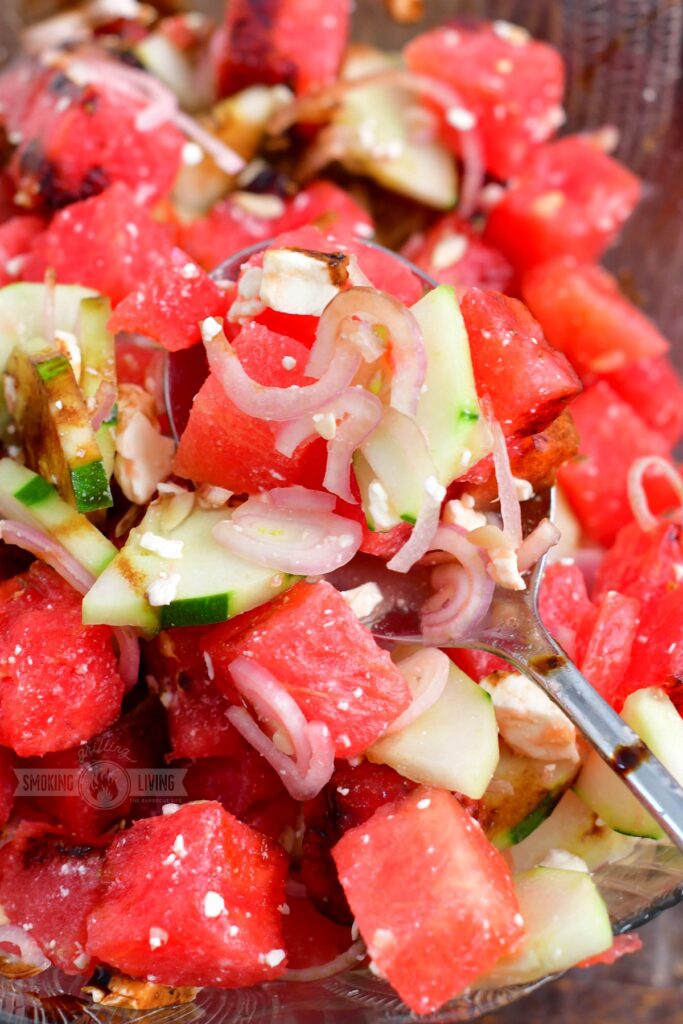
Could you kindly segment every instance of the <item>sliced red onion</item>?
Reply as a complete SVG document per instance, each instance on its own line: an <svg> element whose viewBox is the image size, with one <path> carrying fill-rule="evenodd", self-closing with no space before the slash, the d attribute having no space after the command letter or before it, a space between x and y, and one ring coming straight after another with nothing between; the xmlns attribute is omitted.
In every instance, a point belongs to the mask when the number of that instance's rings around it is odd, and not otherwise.
<svg viewBox="0 0 683 1024"><path fill-rule="evenodd" d="M215 318L209 318L202 323L202 334L211 370L215 373L227 395L236 406L249 415L268 421L284 421L296 419L315 413L347 388L360 366L360 356L349 343L339 342L325 371L315 383L300 387L295 385L284 388L263 386L256 383L245 371L235 351L228 341L220 323Z"/></svg>
<svg viewBox="0 0 683 1024"><path fill-rule="evenodd" d="M1 520L0 525L0 539L29 552L49 565L76 590L81 594L85 594L95 582L95 577L55 540L47 534L36 528L14 520Z"/></svg>
<svg viewBox="0 0 683 1024"><path fill-rule="evenodd" d="M233 513L232 519L218 523L212 531L215 539L235 554L259 565L285 572L301 575L323 575L349 562L359 549L362 538L362 530L359 524L331 512L311 511L276 507L270 501L260 497L251 497Z"/></svg>
<svg viewBox="0 0 683 1024"><path fill-rule="evenodd" d="M269 671L249 659L240 656L229 665L230 673L240 694L253 705L261 717L290 739L294 752L293 757L278 749L272 739L263 732L246 708L232 707L227 710L227 717L247 742L262 755L280 776L290 795L297 800L313 799L330 780L334 767L334 745L328 726L321 722L308 722L299 707L288 692Z"/></svg>
<svg viewBox="0 0 683 1024"><path fill-rule="evenodd" d="M131 627L112 627L114 636L118 649L118 670L127 692L135 686L138 681L140 666L140 645L138 636Z"/></svg>
<svg viewBox="0 0 683 1024"><path fill-rule="evenodd" d="M517 553L517 560L519 571L524 572L532 568L548 551L552 547L558 543L561 535L559 529L549 519L544 518L523 541Z"/></svg>
<svg viewBox="0 0 683 1024"><path fill-rule="evenodd" d="M656 528L660 520L651 511L644 484L645 474L653 470L666 478L674 490L682 506L683 504L683 480L677 469L663 457L653 455L640 458L632 463L627 476L627 489L630 506L637 523L643 531L649 531Z"/></svg>
<svg viewBox="0 0 683 1024"><path fill-rule="evenodd" d="M487 575L485 561L481 551L469 542L466 535L453 525L443 523L437 531L432 544L433 550L446 552L458 561L449 568L444 562L434 570L434 579L441 589L425 603L422 610L422 621L423 635L427 642L444 643L464 637L480 623L489 610L495 589L494 581Z"/></svg>
<svg viewBox="0 0 683 1024"><path fill-rule="evenodd" d="M353 327L353 318L373 325L385 327L390 338L389 349L393 366L390 405L407 415L415 415L421 389L425 379L427 365L424 344L419 326L411 312L391 295L371 288L357 287L340 293L328 304L319 321L316 336L305 371L307 375L319 378L326 371L340 343L354 344L358 339ZM362 344L363 351L367 352L367 344Z"/></svg>
<svg viewBox="0 0 683 1024"><path fill-rule="evenodd" d="M96 432L103 423L111 418L117 399L117 390L115 385L110 381L102 381L95 396L95 407L91 419L92 430Z"/></svg>
<svg viewBox="0 0 683 1024"><path fill-rule="evenodd" d="M386 729L386 735L399 732L407 727L433 706L443 693L449 674L450 658L437 648L429 647L418 651L397 663L397 667L408 684L413 696L412 704Z"/></svg>
<svg viewBox="0 0 683 1024"><path fill-rule="evenodd" d="M80 564L62 545L47 534L35 527L13 520L0 520L0 539L29 552L50 566L80 594L85 594L95 582L95 576ZM133 687L139 678L140 651L138 638L132 629L125 627L114 627L113 631L119 651L118 665L119 673L127 690Z"/></svg>
<svg viewBox="0 0 683 1024"><path fill-rule="evenodd" d="M367 956L366 945L362 939L358 939L343 953L331 960L318 966L295 969L286 969L277 979L292 982L311 982L323 980L349 970L356 968Z"/></svg>
<svg viewBox="0 0 683 1024"><path fill-rule="evenodd" d="M51 966L50 961L46 958L37 942L21 927L10 924L0 925L0 946L4 947L9 945L18 950L18 954L11 953L4 948L0 948L0 974L12 978L20 978L31 977L41 973Z"/></svg>
<svg viewBox="0 0 683 1024"><path fill-rule="evenodd" d="M493 442L493 459L503 525L503 529L512 547L517 551L523 540L520 502L517 496L513 475L511 470L506 441L502 430L498 421L492 420L490 424Z"/></svg>
<svg viewBox="0 0 683 1024"><path fill-rule="evenodd" d="M315 425L310 415L283 424L277 430L275 444L275 450L286 457L291 458L296 450L303 442L316 435ZM318 411L323 414L329 410L331 406L324 406Z"/></svg>
<svg viewBox="0 0 683 1024"><path fill-rule="evenodd" d="M422 558L430 548L439 524L441 505L445 496L446 492L434 475L428 477L423 483L423 497L422 504L413 529L406 542L386 565L391 570L403 573L408 572L416 562Z"/></svg>
<svg viewBox="0 0 683 1024"><path fill-rule="evenodd" d="M201 149L210 155L217 167L229 176L237 175L245 166L245 161L236 151L229 147L217 137L203 128L195 118L176 110L173 119L178 128L197 143Z"/></svg>
<svg viewBox="0 0 683 1024"><path fill-rule="evenodd" d="M322 491L314 490L298 485L285 488L275 488L269 491L267 495L275 507L283 509L311 511L332 511L337 503L333 496Z"/></svg>

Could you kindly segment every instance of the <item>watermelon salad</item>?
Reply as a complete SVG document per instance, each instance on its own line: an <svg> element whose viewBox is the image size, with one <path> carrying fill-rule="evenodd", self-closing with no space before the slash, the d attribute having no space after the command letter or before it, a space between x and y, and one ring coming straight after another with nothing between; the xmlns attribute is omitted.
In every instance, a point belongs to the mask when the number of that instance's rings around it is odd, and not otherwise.
<svg viewBox="0 0 683 1024"><path fill-rule="evenodd" d="M460 647L488 612L496 589L525 590L539 557L551 552L540 590L540 617L590 682L683 782L683 483L672 452L683 434L683 388L661 334L598 263L638 201L641 182L612 156L613 130L561 135L564 66L556 50L506 22L454 24L415 34L401 54L349 44L350 0L230 0L220 26L194 13L164 17L135 0L113 6L96 1L26 29L22 56L0 74L0 121L4 130L0 236L0 538L0 972L17 979L55 967L82 978L83 991L100 1004L139 1010L193 1000L200 989L316 981L342 972L371 970L419 1015L471 990L531 982L580 963L611 962L638 942L616 940L592 872L640 844L666 841L659 828L541 690L491 654ZM386 596L375 582L337 590L326 577L360 558L393 579L418 571L426 581L420 647L380 644L371 631ZM521 504L555 485L558 513L523 537ZM167 404L167 368L184 382L186 406Z"/></svg>

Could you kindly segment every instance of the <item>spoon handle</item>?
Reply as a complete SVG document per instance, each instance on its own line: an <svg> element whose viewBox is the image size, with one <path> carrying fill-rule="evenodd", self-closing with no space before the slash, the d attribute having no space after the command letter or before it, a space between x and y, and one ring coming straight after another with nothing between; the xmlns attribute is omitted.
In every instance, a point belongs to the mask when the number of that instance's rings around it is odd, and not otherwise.
<svg viewBox="0 0 683 1024"><path fill-rule="evenodd" d="M603 759L610 765L677 846L683 851L683 789L637 735L595 690L561 649L550 637L546 636L545 652L524 657L517 651L508 653L521 671L540 686L564 712Z"/></svg>

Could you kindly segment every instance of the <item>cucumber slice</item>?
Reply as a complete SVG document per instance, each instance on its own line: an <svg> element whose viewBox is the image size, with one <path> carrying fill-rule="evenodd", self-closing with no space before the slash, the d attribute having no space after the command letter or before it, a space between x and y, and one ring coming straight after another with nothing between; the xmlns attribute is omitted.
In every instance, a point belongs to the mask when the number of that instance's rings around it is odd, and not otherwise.
<svg viewBox="0 0 683 1024"><path fill-rule="evenodd" d="M456 177L452 158L439 143L428 140L418 141L410 119L425 114L419 102L405 89L394 85L378 84L349 89L343 96L333 120L344 140L342 162L349 171L371 177L385 187L439 209L448 209L454 205L457 195ZM398 64L393 57L369 47L355 49L343 70L343 78L357 78L395 68Z"/></svg>
<svg viewBox="0 0 683 1024"><path fill-rule="evenodd" d="M117 549L84 515L80 514L60 498L53 486L29 469L8 458L2 458L0 462L0 509L30 525L37 525L49 533L87 569L97 577L117 554Z"/></svg>
<svg viewBox="0 0 683 1024"><path fill-rule="evenodd" d="M112 500L107 473L90 421L90 416L69 360L41 339L32 339L13 349L5 372L13 395L12 414L22 439L27 465L56 486L62 497L80 512L89 512L112 506Z"/></svg>
<svg viewBox="0 0 683 1024"><path fill-rule="evenodd" d="M515 753L501 742L500 758L491 783L483 797L480 812L480 822L490 840L501 850L523 841L548 817L566 789L570 786L577 772L577 763L565 761L549 764Z"/></svg>
<svg viewBox="0 0 683 1024"><path fill-rule="evenodd" d="M459 792L473 799L479 799L484 793L494 773L499 758L497 726L491 696L452 663L445 689L437 702L403 730L380 739L365 753L369 761L388 765L405 777L417 782Z"/></svg>
<svg viewBox="0 0 683 1024"><path fill-rule="evenodd" d="M4 371L12 351L17 344L22 345L45 333L46 285L39 283L15 283L0 289L0 372ZM54 288L54 329L76 334L81 300L98 295L95 291L76 285L59 285Z"/></svg>
<svg viewBox="0 0 683 1024"><path fill-rule="evenodd" d="M230 553L213 539L212 528L230 514L225 510L209 511L195 507L185 519L171 529L165 525L169 520L169 507L176 496L167 494L150 505L141 524L132 531L124 547L86 595L83 602L83 621L88 624L130 625L152 634L161 628L221 622L268 601L293 585L299 578L255 565ZM146 532L163 541L182 541L182 558L169 558L143 547L140 541ZM178 577L172 599L165 605L153 607L148 600L149 587L164 577Z"/></svg>
<svg viewBox="0 0 683 1024"><path fill-rule="evenodd" d="M616 831L627 835L658 839L666 839L664 831L644 809L614 771L595 752L594 751L588 757L574 787L576 793L600 818ZM630 694L624 704L622 716L679 783L683 783L683 720L665 692L657 688L645 688Z"/></svg>
<svg viewBox="0 0 683 1024"><path fill-rule="evenodd" d="M111 313L111 302L107 297L96 295L82 299L79 309L78 326L78 340L82 356L81 389L88 409L91 415L95 408L99 389L106 386L116 389L115 337L108 331L107 326ZM109 479L113 473L115 449L116 408L108 420L102 423L97 432L96 437Z"/></svg>
<svg viewBox="0 0 683 1024"><path fill-rule="evenodd" d="M604 824L598 824L598 817L570 789L562 797L548 818L529 836L510 850L509 855L514 873L524 871L541 863L551 850L561 849L582 859L591 870L624 857L631 851L636 840L618 833Z"/></svg>
<svg viewBox="0 0 683 1024"><path fill-rule="evenodd" d="M547 975L563 971L588 958L606 951L613 945L613 935L606 905L590 875L584 872L552 868L538 867L515 876L514 885L527 933L523 947L519 953L502 957L493 969L475 983L477 988L499 987L532 982Z"/></svg>
<svg viewBox="0 0 683 1024"><path fill-rule="evenodd" d="M417 429L414 420L390 407L384 409L381 422L360 447L360 453L370 471L354 455L354 469L361 494L361 502L371 529L386 530L395 524L394 519L414 524L422 506L424 491L424 481L431 477L436 483L436 469L423 436ZM375 499L372 492L372 485L380 480L387 497L392 520L387 526L378 521Z"/></svg>
<svg viewBox="0 0 683 1024"><path fill-rule="evenodd" d="M476 390L466 329L453 288L442 284L426 295L410 308L421 329L427 357L427 372L424 389L418 404L417 421L424 431L440 482L446 487L491 451L491 435L481 410Z"/></svg>

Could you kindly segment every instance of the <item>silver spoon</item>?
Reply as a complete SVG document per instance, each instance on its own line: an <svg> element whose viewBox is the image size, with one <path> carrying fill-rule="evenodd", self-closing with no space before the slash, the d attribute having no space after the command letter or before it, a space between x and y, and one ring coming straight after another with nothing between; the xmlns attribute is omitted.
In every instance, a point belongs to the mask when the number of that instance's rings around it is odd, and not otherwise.
<svg viewBox="0 0 683 1024"><path fill-rule="evenodd" d="M538 613L538 595L546 560L544 556L528 576L528 585L525 591L509 591L497 586L488 616L467 638L454 640L449 646L484 650L499 656L539 686L557 704L598 753L612 767L679 849L683 851L683 789L631 728L594 689L544 627ZM379 641L423 644L418 612L430 590L428 571L417 567L408 574L391 573L380 559L359 555L348 565L327 576L331 583L343 591L367 582L376 582L384 597L374 616L365 622ZM165 384L166 403L173 432L177 440L186 425L193 397L208 372L202 345L168 357ZM552 516L553 492L549 488L522 504L523 536L527 536L542 518ZM242 263L271 244L269 240L239 251L211 274L218 281L236 281ZM436 284L421 271L409 264L429 288Z"/></svg>

